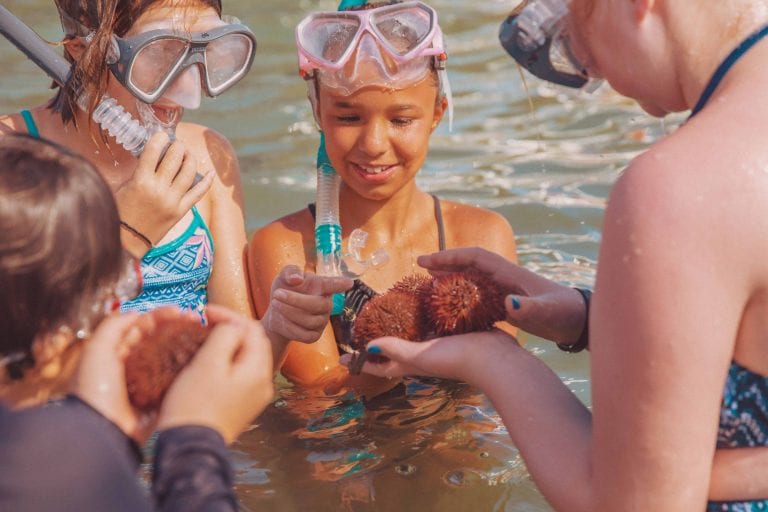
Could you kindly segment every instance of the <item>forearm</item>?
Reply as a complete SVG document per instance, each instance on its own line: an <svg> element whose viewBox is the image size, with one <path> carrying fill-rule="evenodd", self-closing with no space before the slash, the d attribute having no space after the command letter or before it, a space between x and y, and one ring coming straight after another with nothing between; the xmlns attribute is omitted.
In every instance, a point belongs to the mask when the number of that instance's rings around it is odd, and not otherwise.
<svg viewBox="0 0 768 512"><path fill-rule="evenodd" d="M559 511L593 511L593 501L591 470L591 413L545 364L517 345L502 342L486 355L482 370L474 373L479 377L474 383L488 395L504 422L515 445L519 450L533 479L544 496Z"/></svg>
<svg viewBox="0 0 768 512"><path fill-rule="evenodd" d="M715 452L709 491L709 499L715 501L740 501L768 499L768 483L766 476L768 472L768 447L753 447L755 448L720 449Z"/></svg>
<svg viewBox="0 0 768 512"><path fill-rule="evenodd" d="M237 501L233 488L233 475L228 459L228 453L222 437L215 431L207 427L185 426L162 431L157 441L152 490L159 510L165 512L193 512L197 511L224 512L233 512L238 510Z"/></svg>

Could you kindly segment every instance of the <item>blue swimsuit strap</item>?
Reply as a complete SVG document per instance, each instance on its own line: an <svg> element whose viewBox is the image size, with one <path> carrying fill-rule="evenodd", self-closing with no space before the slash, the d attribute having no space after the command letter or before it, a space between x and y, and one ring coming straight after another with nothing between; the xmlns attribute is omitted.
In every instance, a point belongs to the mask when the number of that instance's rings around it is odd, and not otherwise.
<svg viewBox="0 0 768 512"><path fill-rule="evenodd" d="M25 109L20 112L23 118L28 132L30 136L36 139L41 139L40 134L33 117L30 111Z"/></svg>
<svg viewBox="0 0 768 512"><path fill-rule="evenodd" d="M758 42L768 34L768 24L750 35L739 44L725 59L717 69L707 85L697 103L690 114L689 119L702 110L721 81L733 65L750 49Z"/></svg>

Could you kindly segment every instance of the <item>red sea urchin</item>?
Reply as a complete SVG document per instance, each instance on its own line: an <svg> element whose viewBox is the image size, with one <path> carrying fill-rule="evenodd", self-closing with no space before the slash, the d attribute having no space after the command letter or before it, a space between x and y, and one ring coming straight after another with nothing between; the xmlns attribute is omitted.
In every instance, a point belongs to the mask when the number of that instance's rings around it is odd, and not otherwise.
<svg viewBox="0 0 768 512"><path fill-rule="evenodd" d="M354 349L362 349L371 340L385 336L394 336L413 341L422 341L425 335L420 295L400 289L391 289L384 294L374 297L366 303L355 320L354 331Z"/></svg>
<svg viewBox="0 0 768 512"><path fill-rule="evenodd" d="M504 295L496 284L485 275L474 272L446 274L433 279L430 291L426 294L425 301L426 314L434 334L438 336L452 335L491 329L494 323L505 318Z"/></svg>
<svg viewBox="0 0 768 512"><path fill-rule="evenodd" d="M180 318L173 321L165 321L131 348L125 362L125 374L130 403L136 408L146 412L158 409L168 389L178 374L189 362L207 337L209 328L200 324L197 320L189 318Z"/></svg>

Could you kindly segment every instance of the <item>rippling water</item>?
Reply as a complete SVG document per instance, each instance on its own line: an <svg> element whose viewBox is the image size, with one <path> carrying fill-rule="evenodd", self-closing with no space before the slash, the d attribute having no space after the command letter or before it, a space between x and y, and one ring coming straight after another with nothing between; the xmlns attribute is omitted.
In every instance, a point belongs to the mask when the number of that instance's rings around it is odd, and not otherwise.
<svg viewBox="0 0 768 512"><path fill-rule="evenodd" d="M449 68L456 109L453 133L444 124L432 138L430 156L418 179L423 188L440 196L489 208L505 215L517 233L521 263L566 284L592 285L605 201L612 182L631 158L680 120L668 120L666 127L605 87L590 96L552 87L526 76L527 90L515 66L496 42L497 27L515 2L494 0L483 2L435 0L450 53ZM321 396L291 386L279 379L278 399L233 447L238 475L238 490L245 510L303 511L308 510L425 510L458 511L471 510L544 511L550 509L531 482L496 413L485 397L464 384L411 379L385 399L365 403L353 395ZM234 144L242 165L249 231L305 205L313 199L317 137L302 80L297 76L292 28L310 9L335 9L336 1L226 0L224 12L238 16L255 31L260 46L252 71L239 87L187 116L225 134ZM0 43L0 111L7 112L39 104L49 96L45 77L4 39ZM550 364L577 395L589 404L587 355L564 355L542 340L529 339L527 346ZM14 0L2 2L50 40L61 37L51 0Z"/></svg>

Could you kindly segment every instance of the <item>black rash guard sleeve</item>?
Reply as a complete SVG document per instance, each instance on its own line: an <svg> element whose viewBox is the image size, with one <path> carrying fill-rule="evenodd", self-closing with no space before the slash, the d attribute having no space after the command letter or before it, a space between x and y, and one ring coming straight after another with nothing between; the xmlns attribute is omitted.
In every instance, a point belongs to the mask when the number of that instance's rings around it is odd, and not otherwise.
<svg viewBox="0 0 768 512"><path fill-rule="evenodd" d="M161 432L157 441L153 477L153 492L158 505L158 509L164 512L232 512L238 510L237 500L233 488L233 476L228 457L228 450L221 435L211 428L199 426L183 426L169 429Z"/></svg>
<svg viewBox="0 0 768 512"><path fill-rule="evenodd" d="M0 511L49 512L153 512L236 511L237 507L226 446L218 433L206 427L188 426L174 428L160 434L156 447L153 499L146 485L142 485L138 475L140 455L136 445L115 425L85 403L74 397L42 407L17 412L0 407Z"/></svg>

